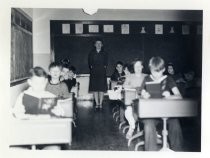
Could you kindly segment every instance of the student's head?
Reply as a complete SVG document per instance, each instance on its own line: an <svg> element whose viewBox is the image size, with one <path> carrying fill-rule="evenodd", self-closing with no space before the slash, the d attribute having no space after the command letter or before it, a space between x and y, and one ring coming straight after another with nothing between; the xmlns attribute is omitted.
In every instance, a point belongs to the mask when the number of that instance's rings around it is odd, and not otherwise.
<svg viewBox="0 0 210 158"><path fill-rule="evenodd" d="M192 81L193 80L195 76L195 72L192 70L187 71L189 72L184 73L184 77L186 81Z"/></svg>
<svg viewBox="0 0 210 158"><path fill-rule="evenodd" d="M175 71L173 63L168 63L167 68L167 73L170 75L174 75L175 73Z"/></svg>
<svg viewBox="0 0 210 158"><path fill-rule="evenodd" d="M97 50L101 50L103 46L103 44L102 40L98 39L94 42L94 45Z"/></svg>
<svg viewBox="0 0 210 158"><path fill-rule="evenodd" d="M65 65L69 66L70 64L70 59L66 58L65 58L61 60L61 64L64 65Z"/></svg>
<svg viewBox="0 0 210 158"><path fill-rule="evenodd" d="M69 69L69 78L73 78L75 75L76 68L74 66L70 66Z"/></svg>
<svg viewBox="0 0 210 158"><path fill-rule="evenodd" d="M165 70L165 64L164 60L160 57L152 57L149 61L149 68L152 76L156 79L158 79L162 77Z"/></svg>
<svg viewBox="0 0 210 158"><path fill-rule="evenodd" d="M122 73L123 71L123 62L119 61L116 63L116 70L119 72L117 73Z"/></svg>
<svg viewBox="0 0 210 158"><path fill-rule="evenodd" d="M69 71L69 66L65 64L62 66L62 73L61 74L66 81L69 77L69 73L70 69Z"/></svg>
<svg viewBox="0 0 210 158"><path fill-rule="evenodd" d="M131 72L131 65L129 64L125 64L123 68L123 70L125 74L125 75L129 75Z"/></svg>
<svg viewBox="0 0 210 158"><path fill-rule="evenodd" d="M52 62L49 66L49 73L51 77L51 79L59 79L61 75L62 68L61 64L54 62Z"/></svg>
<svg viewBox="0 0 210 158"><path fill-rule="evenodd" d="M29 85L32 89L33 91L40 92L44 91L47 83L48 82L47 79L47 74L44 70L43 68L39 67L36 67L32 68L29 72L30 77L29 78L27 81Z"/></svg>
<svg viewBox="0 0 210 158"><path fill-rule="evenodd" d="M132 62L133 68L133 70L135 74L139 74L142 73L143 65L143 61L140 59L136 59Z"/></svg>

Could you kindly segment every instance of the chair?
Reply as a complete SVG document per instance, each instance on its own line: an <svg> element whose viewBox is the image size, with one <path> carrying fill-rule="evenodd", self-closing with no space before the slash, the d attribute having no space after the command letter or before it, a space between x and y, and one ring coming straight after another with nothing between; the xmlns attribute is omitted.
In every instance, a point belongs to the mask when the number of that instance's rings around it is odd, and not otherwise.
<svg viewBox="0 0 210 158"><path fill-rule="evenodd" d="M79 96L80 83L78 82L77 81L76 86L72 87L71 92L74 93L76 98Z"/></svg>
<svg viewBox="0 0 210 158"><path fill-rule="evenodd" d="M121 98L121 91L122 87L121 86L117 86L117 82L111 81L110 80L111 90L108 90L109 99L114 101L116 102L120 100ZM113 119L114 118L116 122L118 121L120 116L118 115L120 114L119 111L119 105L117 104L113 107L112 111L113 115Z"/></svg>

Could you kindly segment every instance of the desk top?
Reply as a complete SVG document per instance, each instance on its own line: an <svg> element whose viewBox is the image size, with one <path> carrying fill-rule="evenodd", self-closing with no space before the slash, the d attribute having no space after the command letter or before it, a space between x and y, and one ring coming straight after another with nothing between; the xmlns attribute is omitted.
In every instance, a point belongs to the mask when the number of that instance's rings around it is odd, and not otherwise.
<svg viewBox="0 0 210 158"><path fill-rule="evenodd" d="M14 122L24 122L22 121L27 122L57 122L68 121L72 121L72 118L64 117L52 117L49 115L34 115L26 114L21 117L19 118L12 117L11 121Z"/></svg>
<svg viewBox="0 0 210 158"><path fill-rule="evenodd" d="M49 118L41 119L38 117L39 119L27 119L29 120L14 119L10 122L9 141L10 146L11 145L27 145L46 144L64 144L66 143L71 144L71 139L72 128L71 119L69 118Z"/></svg>
<svg viewBox="0 0 210 158"><path fill-rule="evenodd" d="M176 117L192 117L197 116L198 110L198 105L197 101L190 99L138 99L134 100L134 111L137 111L137 115L141 118L160 118L167 117L165 118Z"/></svg>

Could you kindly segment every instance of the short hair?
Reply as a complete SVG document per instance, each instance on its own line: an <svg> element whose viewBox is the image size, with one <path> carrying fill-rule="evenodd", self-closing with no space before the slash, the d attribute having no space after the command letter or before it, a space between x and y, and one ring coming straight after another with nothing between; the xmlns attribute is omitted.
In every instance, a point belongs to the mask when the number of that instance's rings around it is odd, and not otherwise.
<svg viewBox="0 0 210 158"><path fill-rule="evenodd" d="M132 70L131 71L132 67L131 69L132 65L128 63L126 63L125 65L124 63L123 69L127 68L130 73Z"/></svg>
<svg viewBox="0 0 210 158"><path fill-rule="evenodd" d="M152 57L149 61L149 67L150 71L151 69L158 72L164 69L165 67L165 63L163 59L161 57L157 56L158 57Z"/></svg>
<svg viewBox="0 0 210 158"><path fill-rule="evenodd" d="M117 61L116 63L116 67L118 64L123 66L124 65L122 61Z"/></svg>
<svg viewBox="0 0 210 158"><path fill-rule="evenodd" d="M76 72L76 68L74 66L70 66L69 69L71 71L74 73Z"/></svg>
<svg viewBox="0 0 210 158"><path fill-rule="evenodd" d="M62 64L62 68L65 68L70 69L68 64Z"/></svg>
<svg viewBox="0 0 210 158"><path fill-rule="evenodd" d="M49 66L49 71L51 68L58 67L61 69L62 69L62 65L56 62L52 62Z"/></svg>
<svg viewBox="0 0 210 158"><path fill-rule="evenodd" d="M136 63L137 62L141 62L143 66L143 60L140 58L135 58L132 62L131 64L134 66Z"/></svg>
<svg viewBox="0 0 210 158"><path fill-rule="evenodd" d="M62 65L70 65L70 59L66 58L64 59L62 59L61 62Z"/></svg>
<svg viewBox="0 0 210 158"><path fill-rule="evenodd" d="M103 44L104 43L103 39L100 38L96 38L94 41L94 46L98 40L99 41Z"/></svg>
<svg viewBox="0 0 210 158"><path fill-rule="evenodd" d="M29 73L29 77L32 78L34 76L47 78L47 74L43 68L41 67L37 67L39 66L35 67L31 69L30 69Z"/></svg>
<svg viewBox="0 0 210 158"><path fill-rule="evenodd" d="M174 64L171 62L170 61L167 65L167 66L171 66L174 67Z"/></svg>
<svg viewBox="0 0 210 158"><path fill-rule="evenodd" d="M131 63L131 70L130 68L131 71L129 72L134 73L134 66L137 62L141 62L142 66L143 64L143 60L140 58L135 58Z"/></svg>

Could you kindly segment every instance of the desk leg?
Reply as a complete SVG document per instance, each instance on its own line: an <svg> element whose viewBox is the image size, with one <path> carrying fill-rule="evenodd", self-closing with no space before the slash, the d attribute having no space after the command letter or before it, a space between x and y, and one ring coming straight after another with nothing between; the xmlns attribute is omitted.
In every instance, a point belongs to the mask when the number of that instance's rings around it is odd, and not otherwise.
<svg viewBox="0 0 210 158"><path fill-rule="evenodd" d="M31 148L32 150L36 150L36 145L32 145Z"/></svg>
<svg viewBox="0 0 210 158"><path fill-rule="evenodd" d="M73 118L70 123L68 128L70 129L70 136L68 145L71 146L72 142L72 123L74 122Z"/></svg>
<svg viewBox="0 0 210 158"><path fill-rule="evenodd" d="M167 119L169 118L162 118L163 120L163 129L162 133L163 137L163 146L161 150L159 151L174 151L170 149L167 147L167 141L168 143L167 138L168 134L167 127Z"/></svg>

